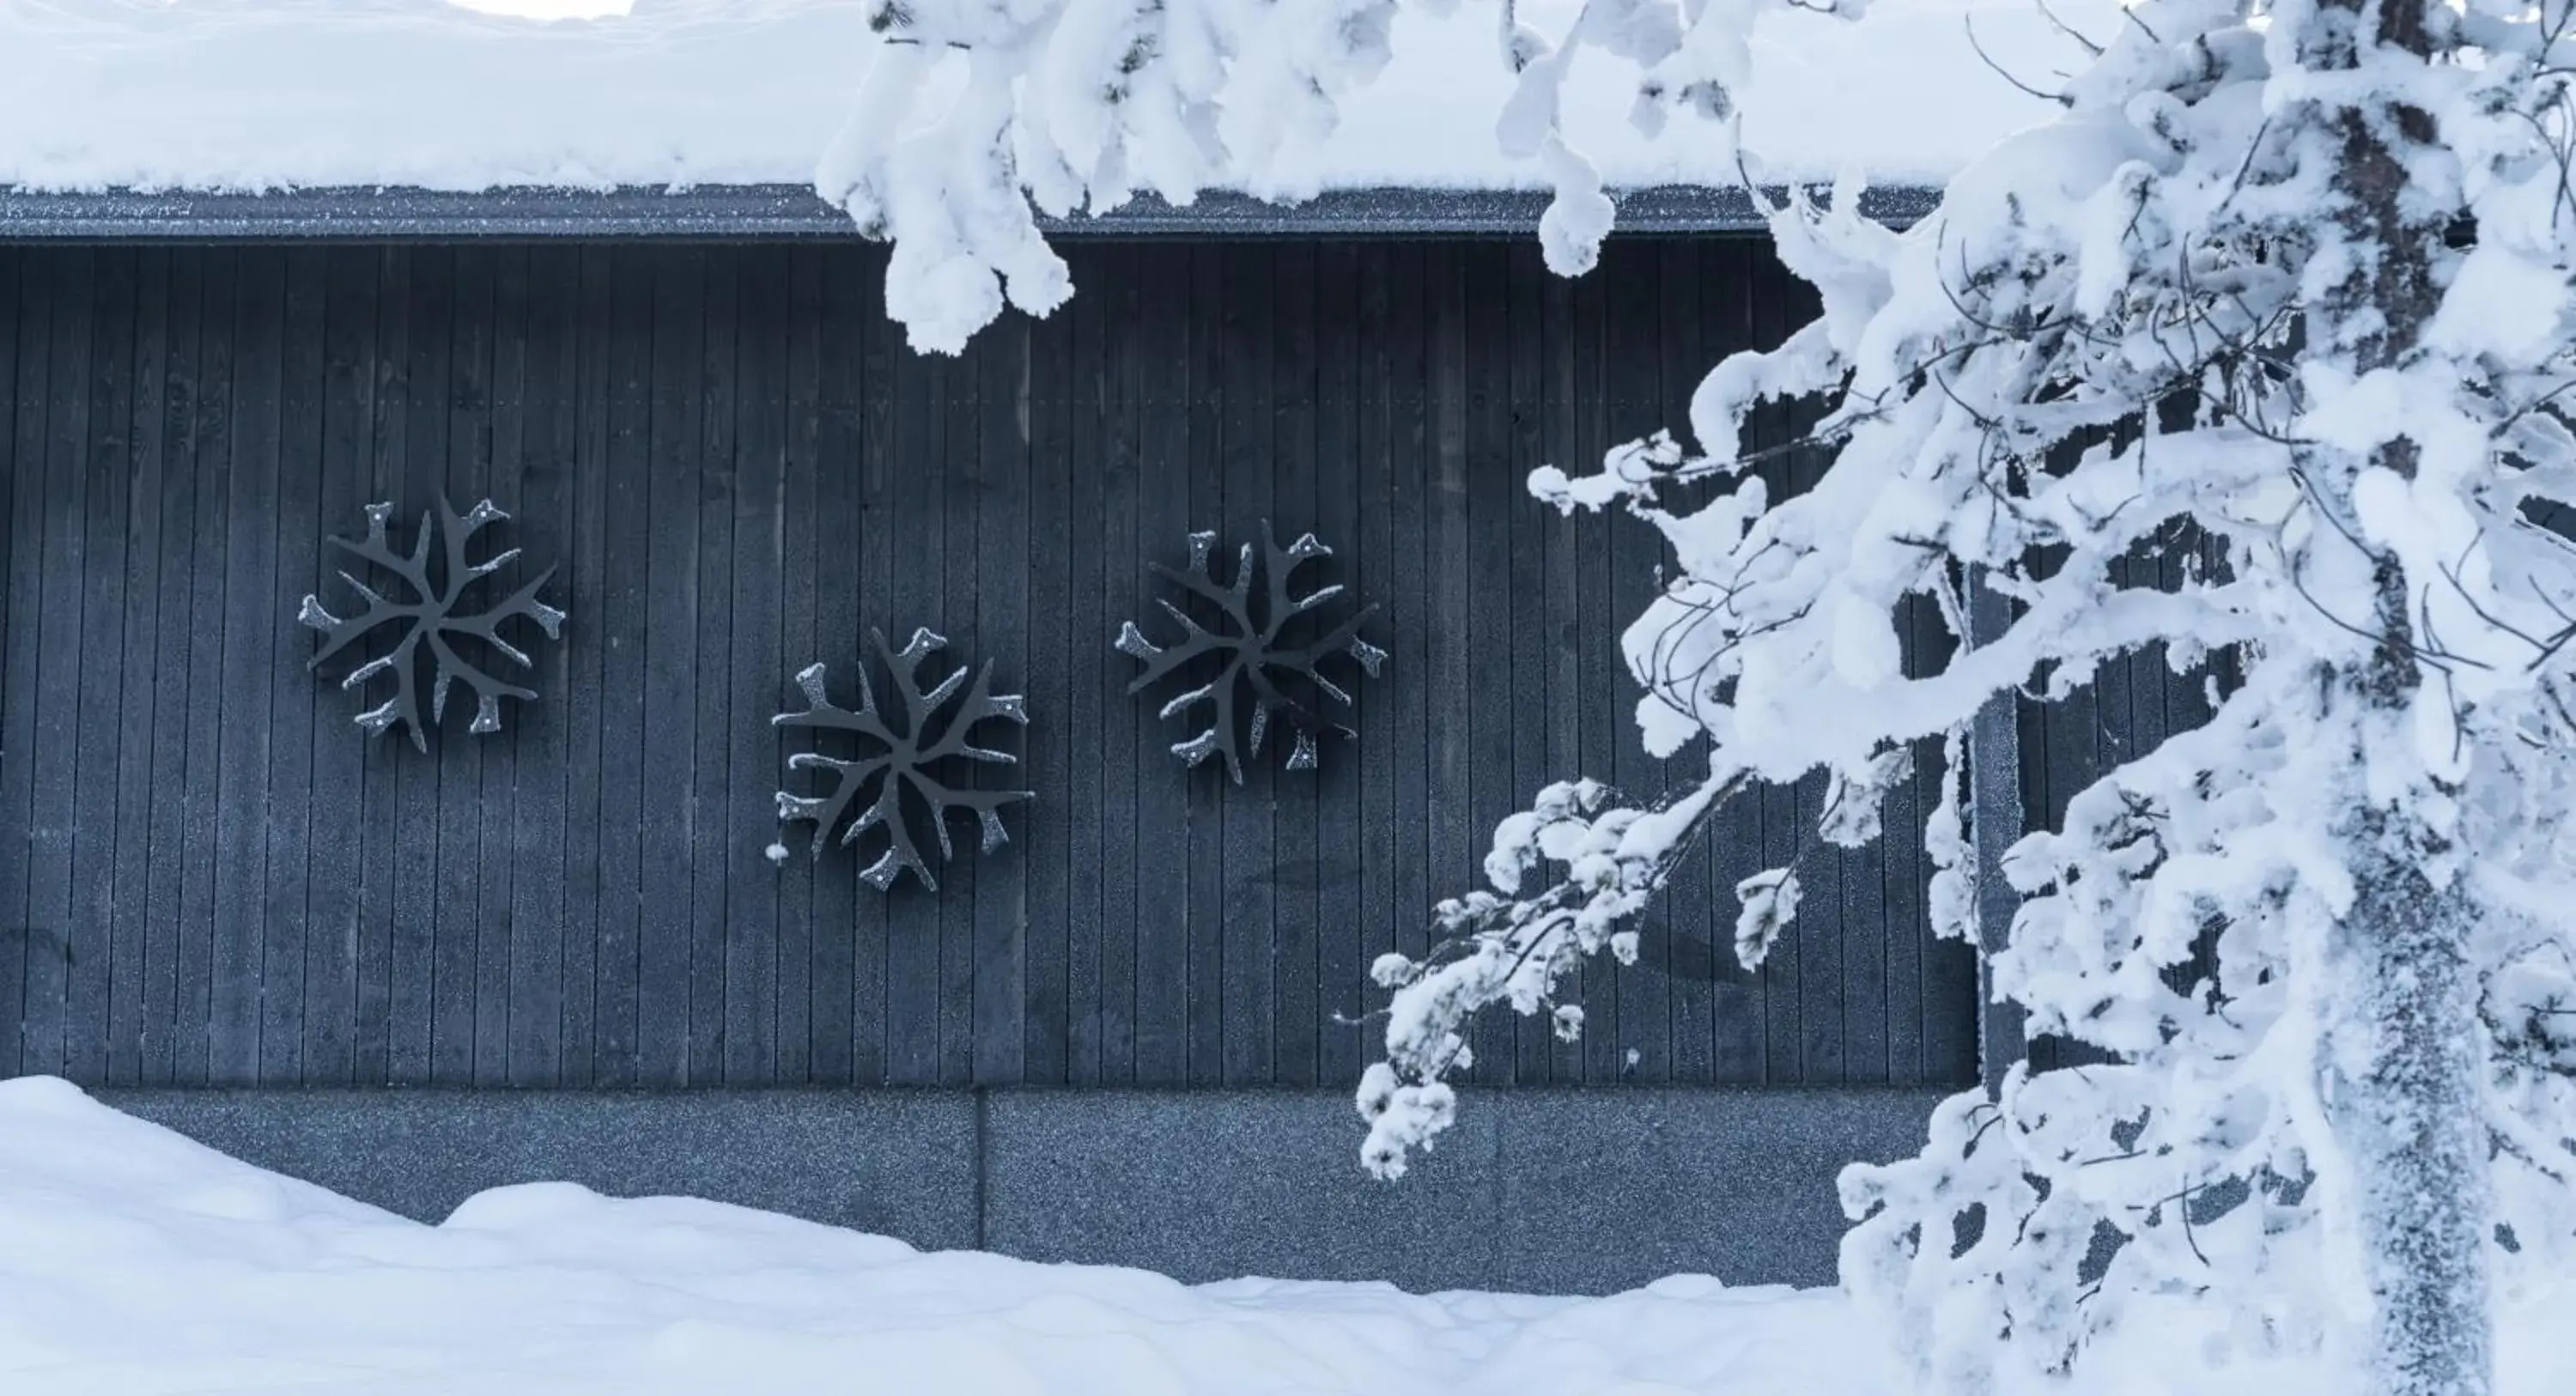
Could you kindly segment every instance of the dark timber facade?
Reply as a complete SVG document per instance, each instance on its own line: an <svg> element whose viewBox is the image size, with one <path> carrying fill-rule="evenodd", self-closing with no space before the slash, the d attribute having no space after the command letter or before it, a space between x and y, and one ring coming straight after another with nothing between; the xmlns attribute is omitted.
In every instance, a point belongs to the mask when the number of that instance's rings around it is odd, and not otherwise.
<svg viewBox="0 0 2576 1396"><path fill-rule="evenodd" d="M1359 1176L1346 1089L1369 1059L1370 958L1423 948L1431 902L1474 887L1492 824L1553 778L1588 773L1645 794L1688 776L1642 756L1613 637L1653 591L1661 540L1623 517L1560 518L1525 495L1525 474L1686 420L1692 386L1724 352L1777 342L1812 306L1758 238L1623 236L1584 280L1550 278L1531 239L1156 235L1067 243L1079 294L1048 321L1006 316L955 361L913 355L881 311L882 252L846 239L402 239L128 239L110 219L0 247L0 1075L56 1073L236 1152L432 1218L471 1188L559 1175L618 1191L698 1191L943 1244L1155 1265L1198 1279L1248 1271L1535 1288L1602 1288L1694 1268L1745 1281L1828 1277L1836 1164L1912 1148L1929 1100L1978 1076L1974 963L1925 929L1923 861L1905 844L1812 860L1799 926L1759 975L1733 964L1731 884L1812 840L1814 791L1744 807L1644 923L1640 963L1584 971L1580 1044L1503 1015L1480 1029L1464 1128L1418 1178L1388 1189ZM794 697L790 674L819 659L846 673L868 629L934 628L1028 703L1004 850L940 865L941 889L867 887L848 849L770 863ZM1382 605L1369 634L1391 657L1318 771L1183 769L1114 635L1162 594L1146 563L1181 564L1192 530L1218 529L1228 552L1267 519L1336 549L1316 573ZM362 733L293 617L371 501L394 501L399 541L440 496L495 500L570 619L497 736L469 737L453 711L426 753ZM2020 779L2036 801L2107 751L2089 733ZM1929 765L1888 826L1919 824Z"/></svg>

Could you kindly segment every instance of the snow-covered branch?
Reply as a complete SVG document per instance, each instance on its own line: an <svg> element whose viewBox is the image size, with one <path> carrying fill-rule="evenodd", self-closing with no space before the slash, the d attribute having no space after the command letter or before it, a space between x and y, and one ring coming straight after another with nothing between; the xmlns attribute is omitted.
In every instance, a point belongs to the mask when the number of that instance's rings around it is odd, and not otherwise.
<svg viewBox="0 0 2576 1396"><path fill-rule="evenodd" d="M1621 922L1657 893L1727 799L1821 775L1818 842L1922 838L1937 930L1990 941L1971 914L2006 878L2020 908L1989 962L1994 990L2102 1060L1953 1098L1918 1159L1846 1173L1845 1280L1897 1313L1921 1369L1981 1390L2000 1366L2064 1370L2137 1295L2220 1295L2262 1342L2315 1343L2340 1316L2367 1314L2374 1396L2484 1396L2488 1271L2576 1256L2576 982L2561 834L2576 761L2576 417L2576 203L2569 0L2138 0L2116 34L2088 36L2056 119L2004 142L1951 183L1939 212L1901 235L1860 218L1856 186L1772 211L1778 254L1821 293L1822 317L1780 345L1717 364L1692 399L1688 433L1621 446L1592 474L1537 471L1532 492L1565 511L1618 508L1657 528L1672 554L1663 590L1623 637L1646 747L1662 758L1705 742L1706 777L1640 805L1584 781L1553 785L1498 830L1484 891L1441 905L1431 954L1381 959L1387 1055L1362 1084L1366 1165L1391 1176L1452 1121L1471 1017L1502 1004L1581 1030L1556 988L1586 955L1631 953ZM1222 184L1293 197L1257 172L1331 131L1345 97L1386 63L1398 0L873 0L888 46L820 183L896 251L888 302L922 347L952 351L1008 301L1042 315L1068 293L1031 213L1105 209L1146 188L1177 204ZM1512 90L1496 135L1556 186L1541 238L1557 271L1588 268L1611 215L1596 171L1565 136L1565 76L1584 51L1628 66L1640 125L1683 111L1732 151L1757 14L1782 7L1856 13L1844 0L1584 0L1542 26L1531 2L1488 0ZM2062 697L2151 646L2207 685L2212 720L2134 754L1991 868L1975 867L1960 790L1979 713ZM1750 966L1797 929L1794 865L1739 883L1738 955ZM1933 741L1948 759L1943 793L1919 830L1883 831L1882 798ZM1802 491L1747 428L1786 406L1812 423L1793 450L1827 465ZM2010 604L2001 633L1968 633L1969 588ZM1908 649L1901 619L1928 609L1951 643ZM2141 585L2129 564L2179 546L2186 565Z"/></svg>
<svg viewBox="0 0 2576 1396"><path fill-rule="evenodd" d="M1463 949L1394 965L1387 1059L1361 1095L1371 1168L1390 1173L1448 1122L1466 1017L1492 1004L1564 1013L1551 988L1653 889L1719 800L1820 773L1869 817L1828 810L1819 837L1875 835L1875 800L1913 743L1939 738L1956 761L1987 704L2055 700L2152 644L2183 672L2211 661L2212 720L2136 754L2012 849L1999 871L2022 900L1991 977L2037 1031L2083 1044L2104 1060L1954 1099L1919 1159L1847 1174L1846 1281L1897 1310L1923 1367L1975 1389L2004 1364L2062 1370L2138 1294L2223 1293L2273 1342L2316 1343L2339 1313L2373 1314L2377 1391L2482 1390L2485 1267L2576 1255L2572 941L2554 799L2576 754L2565 698L2576 631L2576 550L2569 547L2571 334L2565 9L2471 6L2464 28L2494 37L2472 62L2438 11L2164 0L2145 4L2067 91L2065 116L2002 145L1953 184L1939 214L1901 236L1859 220L1848 190L1826 211L1793 199L1773 220L1782 257L1822 292L1824 316L1780 346L1718 364L1692 402L1692 447L1665 436L1612 451L1596 475L1538 471L1532 491L1565 510L1619 507L1657 527L1672 550L1670 581L1624 639L1648 749L1664 757L1704 740L1712 770L1682 822L1595 831L1556 788L1498 838L1492 891L1443 910ZM1967 933L1970 867L1954 781L1923 827L1941 929ZM1752 414L1788 402L1815 418L1800 447L1831 459L1811 488L1785 495L1770 451L1744 448ZM1795 931L1793 870L1739 887L1747 958ZM1970 575L2013 602L2009 625L1971 646L1960 596ZM1900 615L1928 600L1954 644L1919 654L1900 644ZM2126 563L2191 540L2178 582L2129 584ZM1569 863L1566 879L1532 897L1517 891L1524 846Z"/></svg>
<svg viewBox="0 0 2576 1396"><path fill-rule="evenodd" d="M1462 0L867 0L869 26L886 39L861 80L853 112L817 171L819 192L893 247L887 306L919 350L954 353L1008 304L1044 316L1071 293L1067 269L1040 236L1036 216L1107 212L1143 191L1185 206L1207 189L1236 188L1283 201L1313 196L1314 186L1283 176L1336 130L1344 101L1388 64L1395 14L1406 4L1445 14ZM1754 18L1787 7L1855 18L1865 0L1465 0L1493 17L1492 59L1513 79L1494 131L1504 153L1530 163L1556 193L1541 225L1550 267L1569 276L1590 269L1614 214L1597 168L1565 134L1565 80L1579 54L1592 51L1634 69L1632 122L1653 132L1676 110L1706 123L1711 138L1732 144Z"/></svg>

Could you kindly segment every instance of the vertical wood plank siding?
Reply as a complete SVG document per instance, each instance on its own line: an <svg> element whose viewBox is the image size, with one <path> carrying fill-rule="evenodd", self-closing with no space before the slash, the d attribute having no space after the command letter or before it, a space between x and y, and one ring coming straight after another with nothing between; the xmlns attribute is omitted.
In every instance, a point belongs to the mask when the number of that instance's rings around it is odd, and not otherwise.
<svg viewBox="0 0 2576 1396"><path fill-rule="evenodd" d="M1625 518L1560 518L1525 496L1525 474L1684 420L1696 376L1726 350L1778 340L1807 303L1758 241L1628 239L1580 282L1549 277L1526 242L1094 244L1071 249L1080 296L1048 322L1006 318L956 361L914 356L880 311L881 253L861 246L0 247L0 1070L115 1084L705 1085L1348 1083L1370 1058L1363 973L1375 955L1423 948L1428 903L1475 885L1487 830L1550 778L1591 773L1645 794L1688 774L1642 756L1612 638L1655 586L1658 540ZM1799 930L1759 976L1733 965L1731 884L1812 839L1814 790L1747 803L1646 921L1639 964L1584 969L1585 1044L1501 1017L1479 1027L1475 1076L1487 1082L1950 1083L1974 1079L1970 965L1923 928L1922 859L1898 848L1833 858L1814 875ZM1029 698L1024 764L975 777L1030 789L1002 853L940 867L942 890L865 888L847 851L769 864L791 672L820 658L845 685L866 629L924 626ZM1337 549L1315 573L1383 606L1368 632L1392 657L1318 772L1183 770L1113 633L1154 606L1148 559L1179 565L1196 528L1239 544L1267 518ZM507 588L549 562L569 639L536 647L539 703L508 707L503 735L470 739L454 713L426 756L355 728L353 698L302 668L315 642L292 618L369 500L392 500L406 534L440 492L509 508ZM2098 733L2184 720L2125 668L2033 730L2036 780L2074 779L2117 753ZM1929 768L1896 816L1931 799Z"/></svg>

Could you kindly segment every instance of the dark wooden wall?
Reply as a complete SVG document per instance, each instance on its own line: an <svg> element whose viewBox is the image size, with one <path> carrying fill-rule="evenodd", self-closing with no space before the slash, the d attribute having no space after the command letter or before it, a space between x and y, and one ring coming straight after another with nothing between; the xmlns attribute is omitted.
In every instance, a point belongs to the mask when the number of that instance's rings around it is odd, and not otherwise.
<svg viewBox="0 0 2576 1396"><path fill-rule="evenodd" d="M1076 300L1047 322L1005 321L956 362L912 356L880 312L881 254L860 246L0 247L0 1069L108 1083L390 1083L635 1086L765 1083L1298 1083L1350 1081L1367 1059L1362 971L1383 950L1422 948L1429 903L1473 886L1491 825L1552 777L1587 772L1645 792L1679 776L1640 756L1613 637L1651 590L1659 540L1624 518L1561 519L1524 495L1525 473L1684 419L1691 386L1721 351L1783 334L1801 295L1758 242L1625 240L1579 283L1547 277L1527 242L1130 244L1075 249ZM1642 963L1584 972L1585 1042L1500 1016L1482 1030L1476 1077L1497 1082L1943 1083L1974 1078L1971 966L1924 933L1919 858L1866 852L1812 874L1799 928L1757 977L1731 964L1732 881L1787 854L1814 810L1779 794L1743 812L1645 927ZM820 657L844 676L867 626L937 628L1030 701L1008 850L947 867L941 893L865 888L848 853L769 865L790 672ZM1320 774L1183 772L1111 635L1152 598L1145 560L1181 561L1191 528L1242 538L1264 516L1335 544L1334 575L1380 603L1387 676L1362 688L1358 744L1327 747ZM352 697L310 674L295 602L324 578L323 536L356 532L367 500L394 500L405 528L440 490L512 509L507 539L564 565L551 593L572 618L501 737L468 740L456 712L427 756L356 730Z"/></svg>

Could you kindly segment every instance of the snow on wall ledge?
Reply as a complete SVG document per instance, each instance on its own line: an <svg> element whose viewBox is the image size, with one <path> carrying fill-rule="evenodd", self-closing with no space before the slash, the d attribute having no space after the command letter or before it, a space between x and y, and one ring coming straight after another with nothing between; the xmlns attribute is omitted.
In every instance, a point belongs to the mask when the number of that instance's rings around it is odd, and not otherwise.
<svg viewBox="0 0 2576 1396"><path fill-rule="evenodd" d="M639 0L624 17L548 23L478 12L444 0L9 0L0 6L0 185L32 190L265 190L337 186L408 186L434 190L808 183L875 43L857 5L826 0ZM1828 179L1849 166L1884 184L1938 184L1991 141L2049 112L1977 55L1979 46L2017 79L2045 90L2082 55L2029 0L1880 0L1857 26L1797 14L1768 20L1749 112L1750 142L1780 178ZM1411 12L1396 26L1396 60L1323 147L1293 157L1326 188L1500 189L1537 187L1536 171L1498 155L1490 129L1506 86L1492 55L1491 5L1471 2L1442 20ZM1580 140L1615 188L1733 182L1682 122L1653 142L1627 128L1624 76L1601 64L1576 69L1568 105ZM2077 28L2101 37L2118 21L2118 0L2067 0L2053 8ZM1542 25L1562 27L1573 0L1537 0L1522 7Z"/></svg>
<svg viewBox="0 0 2576 1396"><path fill-rule="evenodd" d="M569 1184L529 1184L480 1193L432 1228L250 1166L102 1106L56 1079L0 1080L0 1389L21 1396L287 1391L372 1396L703 1396L865 1391L924 1396L1079 1396L1093 1394L1532 1396L1560 1392L1707 1392L1738 1396L1879 1396L1886 1377L1869 1350L1849 1345L1847 1306L1832 1292L1728 1288L1688 1277L1602 1300L1404 1294L1387 1286L1242 1280L1192 1287L1140 1270L1027 1263L975 1252L919 1252L897 1241L698 1200L605 1198Z"/></svg>
<svg viewBox="0 0 2576 1396"><path fill-rule="evenodd" d="M919 1252L896 1241L714 1203L673 1198L613 1200L567 1184L527 1184L474 1195L439 1226L425 1226L240 1162L101 1105L58 1079L0 1080L0 1388L17 1396L114 1396L255 1391L358 1396L785 1396L856 1388L933 1396L1074 1396L1103 1392L1222 1396L1534 1396L1697 1392L1717 1396L1896 1396L1882 1335L1836 1291L1730 1288L1684 1276L1602 1300L1401 1292L1385 1285L1241 1280L1191 1287L1136 1269L1034 1264L976 1252ZM2319 1396L2358 1389L2348 1375L2314 1359L2267 1353L2227 1315L2158 1300L2138 1311L2089 1374L2084 1396ZM2570 1287L2508 1295L2499 1341L2499 1396L2541 1396L2576 1389L2576 1350L2561 1340Z"/></svg>

